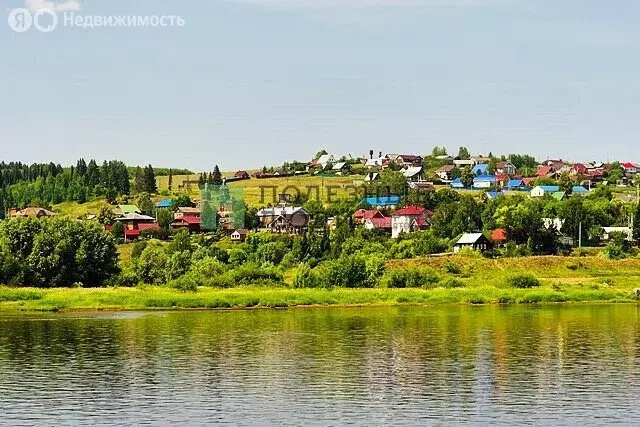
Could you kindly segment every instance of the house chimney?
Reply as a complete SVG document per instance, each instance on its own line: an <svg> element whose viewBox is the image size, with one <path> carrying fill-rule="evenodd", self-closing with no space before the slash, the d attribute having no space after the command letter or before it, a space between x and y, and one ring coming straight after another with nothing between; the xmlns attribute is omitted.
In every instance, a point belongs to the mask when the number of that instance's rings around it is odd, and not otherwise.
<svg viewBox="0 0 640 427"><path fill-rule="evenodd" d="M370 157L370 159L373 159L374 151L375 150L370 149L369 151Z"/></svg>
<svg viewBox="0 0 640 427"><path fill-rule="evenodd" d="M382 158L382 151L380 151L379 154L379 158Z"/></svg>

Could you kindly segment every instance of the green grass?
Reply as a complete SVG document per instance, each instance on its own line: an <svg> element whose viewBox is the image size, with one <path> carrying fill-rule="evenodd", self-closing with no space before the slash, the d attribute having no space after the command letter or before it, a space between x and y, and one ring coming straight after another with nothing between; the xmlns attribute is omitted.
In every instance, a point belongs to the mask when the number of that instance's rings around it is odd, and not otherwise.
<svg viewBox="0 0 640 427"><path fill-rule="evenodd" d="M25 288L17 289L0 287L0 311L117 310L248 308L265 308L307 306L348 306L418 304L422 305L465 304L532 303L579 302L635 302L631 293L622 290L610 289L573 288L565 291L558 291L545 287L534 289L514 289L490 287L480 287L456 289L437 288L432 290L416 289L309 289L267 288L255 287L228 289L200 288L196 293L184 293L163 287L131 288L72 289L39 289Z"/></svg>
<svg viewBox="0 0 640 427"><path fill-rule="evenodd" d="M53 206L53 212L61 216L67 216L73 218L78 218L85 217L89 214L97 215L101 206L106 203L106 200L97 200L81 204L76 202L66 202L59 204Z"/></svg>
<svg viewBox="0 0 640 427"><path fill-rule="evenodd" d="M276 193L279 194L288 186L295 186L305 197L307 192L307 187L315 187L319 188L320 196L321 200L326 202L328 198L329 186L336 186L335 190L331 190L336 199L344 197L351 196L353 193L344 188L347 185L351 185L356 181L360 181L364 178L358 175L327 177L322 177L306 175L299 176L278 178L258 179L252 178L248 180L233 182L228 185L232 188L239 187L243 188L244 192L245 202L252 207L262 207L274 203L272 190L266 187L277 187ZM185 175L177 175L173 177L173 191L177 193L178 185L182 184L188 177ZM158 191L168 190L168 177L157 177ZM191 187L190 196L196 198L200 196L197 184ZM262 200L261 187L265 187L264 194L264 202ZM190 178L197 180L199 175L191 175ZM295 196L295 190L286 191ZM315 197L315 189L310 196ZM223 175L232 175L232 173L223 173Z"/></svg>

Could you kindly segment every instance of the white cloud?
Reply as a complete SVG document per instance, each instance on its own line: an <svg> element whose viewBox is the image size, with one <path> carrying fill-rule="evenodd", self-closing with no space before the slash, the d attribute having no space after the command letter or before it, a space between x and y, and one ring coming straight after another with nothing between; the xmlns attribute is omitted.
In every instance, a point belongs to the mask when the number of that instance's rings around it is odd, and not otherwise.
<svg viewBox="0 0 640 427"><path fill-rule="evenodd" d="M81 9L80 4L78 0L55 1L53 0L25 0L26 7L32 12L35 12L42 9L49 9L57 12L72 11L76 11Z"/></svg>

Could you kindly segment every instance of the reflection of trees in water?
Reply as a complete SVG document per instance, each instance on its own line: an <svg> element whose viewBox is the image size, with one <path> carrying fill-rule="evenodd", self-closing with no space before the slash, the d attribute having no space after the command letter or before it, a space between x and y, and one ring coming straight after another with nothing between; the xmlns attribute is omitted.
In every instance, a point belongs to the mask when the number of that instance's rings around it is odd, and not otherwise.
<svg viewBox="0 0 640 427"><path fill-rule="evenodd" d="M187 383L196 381L206 393L221 393L224 384L255 391L256 387L270 387L273 393L293 393L297 390L306 390L310 393L323 393L330 389L332 398L364 397L373 404L398 398L397 394L410 390L436 402L445 390L460 390L452 399L462 405L500 396L518 386L524 391L558 386L558 379L581 375L585 359L593 365L593 374L605 376L613 372L633 372L640 337L635 306L492 307L403 307L385 308L199 312L152 314L130 319L77 319L53 316L57 320L44 320L31 316L2 322L0 330L0 376L16 374L24 367L45 372L49 381L76 387L109 389L115 397L127 395L137 383L162 384L179 378Z"/></svg>

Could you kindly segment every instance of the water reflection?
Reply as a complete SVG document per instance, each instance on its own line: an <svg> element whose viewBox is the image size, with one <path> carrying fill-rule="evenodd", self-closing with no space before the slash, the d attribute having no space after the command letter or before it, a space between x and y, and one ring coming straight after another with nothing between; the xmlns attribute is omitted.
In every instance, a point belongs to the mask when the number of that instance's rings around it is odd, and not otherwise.
<svg viewBox="0 0 640 427"><path fill-rule="evenodd" d="M565 424L569 423L640 422L640 410L637 406L640 338L637 306L481 307L326 309L309 310L57 315L0 316L0 411L2 424L61 424L208 423L219 422L298 425L302 423L412 424L434 422Z"/></svg>

